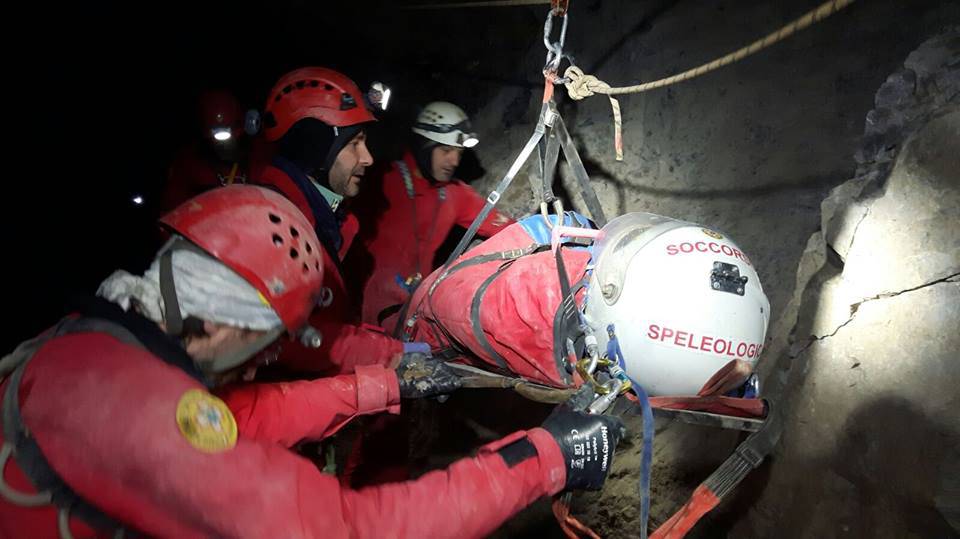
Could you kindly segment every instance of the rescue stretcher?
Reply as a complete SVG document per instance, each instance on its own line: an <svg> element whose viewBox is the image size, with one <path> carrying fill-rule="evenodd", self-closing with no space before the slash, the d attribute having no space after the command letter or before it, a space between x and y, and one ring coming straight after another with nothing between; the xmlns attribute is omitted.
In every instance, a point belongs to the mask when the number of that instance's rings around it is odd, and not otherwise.
<svg viewBox="0 0 960 539"><path fill-rule="evenodd" d="M614 403L627 399L632 400L643 416L643 449L640 479L641 518L640 537L647 537L654 415L702 426L736 430L750 433L721 466L695 489L688 502L649 536L657 538L681 538L740 483L751 470L759 466L777 443L781 431L778 415L769 402L761 399L719 396L699 397L648 397L640 380L632 380L626 373L612 331L606 353L599 353L596 346L576 349L570 344L564 351L562 341L555 342L555 352L572 376L559 381L521 374L507 361L478 360L468 346L460 346L447 334L444 341L452 345L440 353L449 359L448 364L462 375L463 388L509 388L527 399L543 403L561 404L592 413L609 413ZM601 228L607 220L582 161L553 99L553 91L563 43L549 44L551 12L545 30L545 41L549 49L541 111L534 131L500 182L488 196L486 203L443 266L421 285L432 290L452 272L473 262L461 258L477 231L528 159L537 151L536 174L530 174L530 186L544 224L551 230L550 251L555 255L560 287L567 312L576 311L575 291L571 288L561 253L570 238L595 235L598 230L574 226L563 226L565 215L562 201L554 195L552 188L559 156L562 150L592 221ZM569 515L568 495L555 500L554 511L563 530L570 537L579 537L578 532L593 537L597 536ZM417 321L416 294L400 310L394 334L408 340ZM520 257L537 253L537 248L525 252L521 249L472 257L482 263L501 259L507 264Z"/></svg>

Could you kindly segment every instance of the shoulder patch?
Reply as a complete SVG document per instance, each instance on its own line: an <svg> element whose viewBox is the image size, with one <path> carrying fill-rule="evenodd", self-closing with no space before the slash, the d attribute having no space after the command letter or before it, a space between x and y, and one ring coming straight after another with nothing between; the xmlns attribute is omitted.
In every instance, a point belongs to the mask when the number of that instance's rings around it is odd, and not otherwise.
<svg viewBox="0 0 960 539"><path fill-rule="evenodd" d="M190 389L182 395L178 403L176 411L176 419L179 430L186 440L194 447L202 452L213 453L221 452L233 448L236 444L238 433L236 421L226 404L220 399L202 389Z"/></svg>

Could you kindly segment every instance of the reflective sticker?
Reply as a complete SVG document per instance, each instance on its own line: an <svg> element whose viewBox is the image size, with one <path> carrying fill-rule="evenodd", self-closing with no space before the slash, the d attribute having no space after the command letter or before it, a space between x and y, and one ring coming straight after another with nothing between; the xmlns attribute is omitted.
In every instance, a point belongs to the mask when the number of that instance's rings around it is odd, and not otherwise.
<svg viewBox="0 0 960 539"><path fill-rule="evenodd" d="M723 239L723 235L715 231L708 229L704 228L702 229L701 229L704 234L710 237L718 240Z"/></svg>
<svg viewBox="0 0 960 539"><path fill-rule="evenodd" d="M192 446L201 451L209 453L216 453L230 449L236 445L238 432L235 419L226 404L220 399L201 389L190 389L180 398L176 411L176 420L180 431L184 437Z"/></svg>

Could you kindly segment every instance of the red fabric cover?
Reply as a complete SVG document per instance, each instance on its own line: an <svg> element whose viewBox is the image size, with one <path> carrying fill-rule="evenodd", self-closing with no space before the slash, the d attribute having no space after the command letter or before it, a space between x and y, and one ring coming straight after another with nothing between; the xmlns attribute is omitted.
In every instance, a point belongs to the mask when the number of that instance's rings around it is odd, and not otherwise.
<svg viewBox="0 0 960 539"><path fill-rule="evenodd" d="M553 252L546 251L521 257L511 264L487 289L480 308L480 318L484 332L492 346L507 362L508 370L527 379L555 387L564 387L553 352L553 323L561 297L559 277ZM440 270L430 275L415 292L409 313L418 315L412 334L413 340L425 341L435 348L446 348L448 344L444 335L435 330L433 322L440 323L453 339L468 349L479 359L468 359L489 370L498 370L498 363L483 348L474 336L471 326L470 310L473 297L480 285L501 266L502 261L493 261L458 270L440 283L428 301L427 295ZM460 257L451 267L462 261L478 255L529 246L533 241L520 225L515 223ZM570 282L575 283L583 278L590 256L585 250L563 249L562 254Z"/></svg>

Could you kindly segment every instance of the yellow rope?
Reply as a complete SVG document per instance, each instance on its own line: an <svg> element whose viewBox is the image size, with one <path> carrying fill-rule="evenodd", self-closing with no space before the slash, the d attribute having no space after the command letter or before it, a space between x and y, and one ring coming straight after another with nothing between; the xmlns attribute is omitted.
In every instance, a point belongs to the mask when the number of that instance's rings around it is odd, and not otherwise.
<svg viewBox="0 0 960 539"><path fill-rule="evenodd" d="M627 87L613 87L592 75L585 74L575 66L570 66L563 75L570 80L565 86L571 98L577 100L594 95L596 93L611 95L638 93L659 88L690 79L735 62L766 48L815 23L826 18L854 2L856 0L830 0L769 35L723 57L681 73L654 81Z"/></svg>
<svg viewBox="0 0 960 539"><path fill-rule="evenodd" d="M225 184L229 186L233 184L235 180L238 169L238 163L234 162L232 166Z"/></svg>

